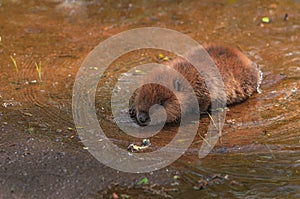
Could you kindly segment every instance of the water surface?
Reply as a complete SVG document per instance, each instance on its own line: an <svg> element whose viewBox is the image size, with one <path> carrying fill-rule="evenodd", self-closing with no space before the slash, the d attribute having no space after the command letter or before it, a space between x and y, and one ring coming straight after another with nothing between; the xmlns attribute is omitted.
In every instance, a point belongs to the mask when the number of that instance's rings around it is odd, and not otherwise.
<svg viewBox="0 0 300 199"><path fill-rule="evenodd" d="M1 159L0 184L0 196L5 198L10 197L74 197L78 196L99 198L110 195L114 192L140 198L152 198L151 193L157 197L192 198L200 197L209 198L300 198L300 94L300 6L299 1L191 1L62 1L58 0L40 1L0 1L0 64L1 69L0 110L1 141L0 146ZM153 173L136 175L120 173L101 165L85 150L76 133L72 117L72 89L77 71L87 54L100 42L117 33L134 28L151 26L169 28L182 32L203 44L213 42L222 43L239 48L252 60L259 64L264 74L261 94L256 93L247 101L241 104L229 107L221 139L212 152L205 159L198 159L197 152L202 142L201 137L206 130L210 118L206 117L201 119L197 137L190 148L183 157L167 168ZM124 56L117 60L106 73L107 78L100 81L96 96L96 106L100 123L107 134L118 146L126 148L128 143L141 141L123 134L116 126L110 112L110 95L118 78L134 66L142 63L159 62L157 55L159 51L145 51L141 50ZM178 128L171 125L151 140L153 150L167 144ZM158 183L153 189L141 186L135 189L130 186L145 176L149 177L150 184ZM270 23L261 23L264 16L270 17ZM42 68L41 77L36 69L37 65ZM201 190L197 190L204 181L208 182Z"/></svg>

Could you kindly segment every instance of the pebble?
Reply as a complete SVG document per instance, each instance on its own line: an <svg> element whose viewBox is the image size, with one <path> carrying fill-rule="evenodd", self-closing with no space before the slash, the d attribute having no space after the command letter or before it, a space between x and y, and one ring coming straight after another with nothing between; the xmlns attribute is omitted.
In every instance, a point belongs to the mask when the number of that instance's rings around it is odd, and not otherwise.
<svg viewBox="0 0 300 199"><path fill-rule="evenodd" d="M56 129L55 133L56 132L57 133L61 133L63 131L60 129Z"/></svg>

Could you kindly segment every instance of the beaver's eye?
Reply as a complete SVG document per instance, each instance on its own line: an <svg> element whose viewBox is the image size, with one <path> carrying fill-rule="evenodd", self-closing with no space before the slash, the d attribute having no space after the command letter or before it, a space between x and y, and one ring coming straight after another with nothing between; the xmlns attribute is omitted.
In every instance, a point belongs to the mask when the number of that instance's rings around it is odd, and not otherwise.
<svg viewBox="0 0 300 199"><path fill-rule="evenodd" d="M159 105L163 106L164 103L163 100L159 100L158 103Z"/></svg>
<svg viewBox="0 0 300 199"><path fill-rule="evenodd" d="M179 92L183 90L181 80L179 79L175 79L173 82L174 89Z"/></svg>

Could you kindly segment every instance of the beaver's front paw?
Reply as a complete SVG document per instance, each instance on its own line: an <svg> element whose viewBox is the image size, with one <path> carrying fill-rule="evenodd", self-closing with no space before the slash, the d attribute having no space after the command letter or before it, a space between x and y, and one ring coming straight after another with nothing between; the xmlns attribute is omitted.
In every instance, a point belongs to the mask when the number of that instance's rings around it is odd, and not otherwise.
<svg viewBox="0 0 300 199"><path fill-rule="evenodd" d="M135 104L134 106L133 104L129 110L129 114L131 118L135 118L136 116L136 111Z"/></svg>

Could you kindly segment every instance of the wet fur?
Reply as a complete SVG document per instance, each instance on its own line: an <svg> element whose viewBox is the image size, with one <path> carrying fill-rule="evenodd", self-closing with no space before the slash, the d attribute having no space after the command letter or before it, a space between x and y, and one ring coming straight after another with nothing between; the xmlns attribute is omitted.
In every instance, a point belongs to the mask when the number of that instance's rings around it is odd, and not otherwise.
<svg viewBox="0 0 300 199"><path fill-rule="evenodd" d="M183 75L184 78L188 80L194 91L197 97L200 111L204 111L208 110L211 103L211 97L215 94L210 94L208 90L204 79L201 75L189 62L182 58L179 57L165 64L169 66L169 68L154 70L147 79L158 83L163 81L171 90L163 86L156 84L145 84L137 90L133 105L130 111L130 115L136 118L139 123L139 116L143 114L149 114L149 108L155 104L159 104L163 106L167 113L167 122L173 122L178 120L181 116L181 112L185 113L193 111L194 107L192 107L190 94L191 92L186 84L182 81L182 77L177 76L172 69L176 70ZM245 100L255 92L260 82L260 74L257 65L251 61L243 54L239 50L222 45L217 45L213 44L204 46L205 49L209 54L218 68L223 79L226 95L227 105L241 102ZM179 100L183 102L180 109ZM178 97L178 99L174 94L175 92Z"/></svg>

